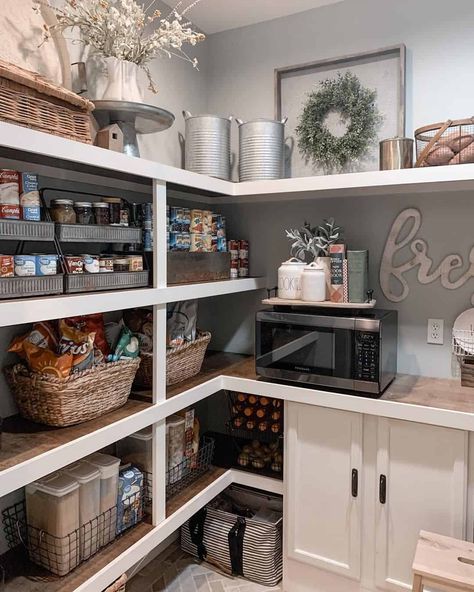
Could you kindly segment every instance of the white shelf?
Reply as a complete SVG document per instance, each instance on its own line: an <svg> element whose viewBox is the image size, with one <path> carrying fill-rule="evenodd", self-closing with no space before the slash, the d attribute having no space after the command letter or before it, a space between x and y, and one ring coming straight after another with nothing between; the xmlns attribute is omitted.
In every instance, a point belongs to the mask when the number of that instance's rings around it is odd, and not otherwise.
<svg viewBox="0 0 474 592"><path fill-rule="evenodd" d="M234 183L194 173L141 158L137 158L6 123L0 123L0 145L5 149L17 152L35 154L40 161L38 165L64 166L54 160L67 161L96 169L104 169L124 175L153 179L201 191L206 194L219 194L202 198L205 203L236 203L311 198L311 199L346 196L421 193L443 191L465 191L474 189L474 164L387 171L376 171L264 181ZM3 154L7 159L9 154Z"/></svg>
<svg viewBox="0 0 474 592"><path fill-rule="evenodd" d="M0 327L66 317L155 305L190 299L197 299L256 290L266 287L266 277L259 278L248 278L172 286L164 288L147 288L131 290L89 293L74 295L49 296L34 298L16 299L0 301Z"/></svg>

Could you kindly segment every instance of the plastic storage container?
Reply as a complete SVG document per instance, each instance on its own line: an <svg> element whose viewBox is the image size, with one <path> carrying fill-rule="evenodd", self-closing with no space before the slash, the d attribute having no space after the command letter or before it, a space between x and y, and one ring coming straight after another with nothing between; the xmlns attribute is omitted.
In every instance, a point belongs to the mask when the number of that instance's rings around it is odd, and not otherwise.
<svg viewBox="0 0 474 592"><path fill-rule="evenodd" d="M93 554L98 551L100 544L99 522L100 508L100 472L95 466L83 460L64 468L62 472L76 480L79 484L79 515L80 537L80 559L83 560L87 559Z"/></svg>
<svg viewBox="0 0 474 592"><path fill-rule="evenodd" d="M118 443L118 452L123 464L130 463L137 466L143 470L143 471L151 473L153 468L152 461L152 446L153 442L152 437L152 428L151 426L130 435Z"/></svg>
<svg viewBox="0 0 474 592"><path fill-rule="evenodd" d="M79 484L75 479L63 473L56 473L26 486L26 512L27 518L29 551L31 560L60 576L64 576L77 566L79 562Z"/></svg>
<svg viewBox="0 0 474 592"><path fill-rule="evenodd" d="M99 542L100 546L104 546L115 539L116 529L116 507L118 491L118 484L120 459L110 455L99 453L95 453L84 459L99 470L100 474L100 513L99 526L100 538Z"/></svg>
<svg viewBox="0 0 474 592"><path fill-rule="evenodd" d="M166 436L167 458L167 483L174 483L178 481L182 478L182 466L179 470L173 471L171 470L182 462L184 457L185 447L185 420L183 417L176 415L172 415L166 419Z"/></svg>

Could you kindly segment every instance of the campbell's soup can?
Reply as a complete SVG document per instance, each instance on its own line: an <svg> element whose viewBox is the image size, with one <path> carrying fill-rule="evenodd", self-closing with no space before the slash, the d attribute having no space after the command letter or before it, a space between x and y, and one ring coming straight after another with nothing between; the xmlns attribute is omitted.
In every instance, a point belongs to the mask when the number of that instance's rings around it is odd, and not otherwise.
<svg viewBox="0 0 474 592"><path fill-rule="evenodd" d="M231 259L230 266L230 278L235 279L239 277L239 260L238 258L236 259Z"/></svg>
<svg viewBox="0 0 474 592"><path fill-rule="evenodd" d="M7 219L20 219L19 177L19 173L16 171L8 169L0 169L0 218Z"/></svg>
<svg viewBox="0 0 474 592"><path fill-rule="evenodd" d="M239 258L240 242L237 240L229 240L228 243L228 249L231 255L231 260L238 260Z"/></svg>
<svg viewBox="0 0 474 592"><path fill-rule="evenodd" d="M249 254L249 242L246 240L240 240L239 243L239 259L241 259L248 260Z"/></svg>
<svg viewBox="0 0 474 592"><path fill-rule="evenodd" d="M249 275L249 264L248 259L239 258L239 277L248 277Z"/></svg>

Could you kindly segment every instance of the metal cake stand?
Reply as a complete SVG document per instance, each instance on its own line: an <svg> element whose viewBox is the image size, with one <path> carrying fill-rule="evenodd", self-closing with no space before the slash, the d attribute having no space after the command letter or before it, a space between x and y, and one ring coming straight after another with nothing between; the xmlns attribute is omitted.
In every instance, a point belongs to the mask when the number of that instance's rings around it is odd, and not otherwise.
<svg viewBox="0 0 474 592"><path fill-rule="evenodd" d="M111 124L116 123L122 131L124 136L124 145L123 152L131 156L140 156L137 140L137 133L142 134L146 134L153 133L165 130L172 126L175 119L174 115L170 112L164 109L151 105L133 102L106 100L98 100L94 102L95 108L93 113L97 122L101 128Z"/></svg>

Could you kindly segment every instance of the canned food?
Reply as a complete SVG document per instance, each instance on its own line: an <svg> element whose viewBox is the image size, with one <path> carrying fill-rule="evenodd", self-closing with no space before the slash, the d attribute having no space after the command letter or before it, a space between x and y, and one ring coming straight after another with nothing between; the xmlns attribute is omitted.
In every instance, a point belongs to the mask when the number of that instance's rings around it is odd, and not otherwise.
<svg viewBox="0 0 474 592"><path fill-rule="evenodd" d="M204 210L203 213L203 233L207 234L211 234L212 232L212 228L213 214L212 212L208 210Z"/></svg>
<svg viewBox="0 0 474 592"><path fill-rule="evenodd" d="M36 256L32 255L14 255L14 274L21 277L30 276L36 276Z"/></svg>
<svg viewBox="0 0 474 592"><path fill-rule="evenodd" d="M84 261L82 256L74 255L67 255L63 257L66 269L69 274L82 274L84 271Z"/></svg>
<svg viewBox="0 0 474 592"><path fill-rule="evenodd" d="M88 273L99 273L100 271L99 257L95 255L83 254L84 267L84 271Z"/></svg>
<svg viewBox="0 0 474 592"><path fill-rule="evenodd" d="M227 252L227 241L225 237L218 237L217 240L217 248L218 252Z"/></svg>
<svg viewBox="0 0 474 592"><path fill-rule="evenodd" d="M193 233L189 236L191 237L190 250L192 252L206 252L206 234L201 234Z"/></svg>
<svg viewBox="0 0 474 592"><path fill-rule="evenodd" d="M121 257L119 258L115 258L114 261L114 272L128 272L129 270L129 263L127 258L125 257Z"/></svg>
<svg viewBox="0 0 474 592"><path fill-rule="evenodd" d="M236 240L229 240L228 243L228 249L231 255L231 260L238 260L239 256L240 242Z"/></svg>
<svg viewBox="0 0 474 592"><path fill-rule="evenodd" d="M0 218L7 219L20 219L20 214L19 181L19 172L8 169L0 169Z"/></svg>
<svg viewBox="0 0 474 592"><path fill-rule="evenodd" d="M144 271L143 270L143 259L142 255L129 255L127 258L129 267L129 271L134 272Z"/></svg>
<svg viewBox="0 0 474 592"><path fill-rule="evenodd" d="M103 255L105 256L100 256L99 261L99 272L102 273L113 272L114 270L114 259L112 256L108 255Z"/></svg>
<svg viewBox="0 0 474 592"><path fill-rule="evenodd" d="M14 277L14 257L10 255L0 255L0 277Z"/></svg>
<svg viewBox="0 0 474 592"><path fill-rule="evenodd" d="M233 280L234 279L238 278L239 272L239 260L238 258L236 259L231 259L230 266L230 276Z"/></svg>
<svg viewBox="0 0 474 592"><path fill-rule="evenodd" d="M36 275L41 276L52 275L56 275L57 273L58 255L54 254L36 254Z"/></svg>
<svg viewBox="0 0 474 592"><path fill-rule="evenodd" d="M248 259L239 259L239 277L248 277L249 273L249 266Z"/></svg>
<svg viewBox="0 0 474 592"><path fill-rule="evenodd" d="M202 234L204 226L203 225L203 211L196 209L192 209L190 213L191 218L190 219L190 233Z"/></svg>
<svg viewBox="0 0 474 592"><path fill-rule="evenodd" d="M246 240L240 240L239 243L239 259L248 259L249 251L249 242Z"/></svg>
<svg viewBox="0 0 474 592"><path fill-rule="evenodd" d="M23 220L36 221L40 221L41 217L40 200L38 185L38 177L36 174L28 173L19 173L19 181L20 203L21 217Z"/></svg>

